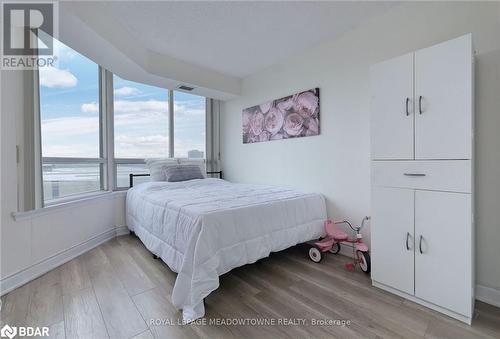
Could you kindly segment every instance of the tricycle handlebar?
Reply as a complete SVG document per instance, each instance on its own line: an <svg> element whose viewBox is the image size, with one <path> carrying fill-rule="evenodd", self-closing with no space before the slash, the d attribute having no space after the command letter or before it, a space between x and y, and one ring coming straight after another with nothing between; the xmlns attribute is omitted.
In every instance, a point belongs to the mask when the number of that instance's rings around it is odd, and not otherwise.
<svg viewBox="0 0 500 339"><path fill-rule="evenodd" d="M348 225L353 231L357 231L358 232L365 226L365 222L371 219L371 217L369 216L365 216L362 221L360 226L358 227L354 227L350 222L346 220L335 222L335 224L344 224L344 223Z"/></svg>

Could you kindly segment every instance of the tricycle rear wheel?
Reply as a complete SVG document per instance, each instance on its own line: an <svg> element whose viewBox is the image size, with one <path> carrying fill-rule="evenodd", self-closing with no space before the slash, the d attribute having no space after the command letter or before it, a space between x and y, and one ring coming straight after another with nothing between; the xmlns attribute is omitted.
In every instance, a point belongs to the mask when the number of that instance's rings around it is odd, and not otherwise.
<svg viewBox="0 0 500 339"><path fill-rule="evenodd" d="M322 255L321 251L317 248L315 247L311 247L309 250L309 256L310 258L313 262L318 263L322 260Z"/></svg>

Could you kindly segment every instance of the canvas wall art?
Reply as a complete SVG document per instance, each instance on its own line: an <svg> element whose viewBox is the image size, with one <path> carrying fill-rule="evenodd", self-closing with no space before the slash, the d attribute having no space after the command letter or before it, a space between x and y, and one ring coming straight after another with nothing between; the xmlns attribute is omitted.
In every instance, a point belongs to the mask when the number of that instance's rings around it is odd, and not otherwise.
<svg viewBox="0 0 500 339"><path fill-rule="evenodd" d="M318 135L320 132L320 103L319 88L315 88L285 97L267 102L262 104L244 109L242 113L243 137L243 143L252 143L283 139L294 138Z"/></svg>

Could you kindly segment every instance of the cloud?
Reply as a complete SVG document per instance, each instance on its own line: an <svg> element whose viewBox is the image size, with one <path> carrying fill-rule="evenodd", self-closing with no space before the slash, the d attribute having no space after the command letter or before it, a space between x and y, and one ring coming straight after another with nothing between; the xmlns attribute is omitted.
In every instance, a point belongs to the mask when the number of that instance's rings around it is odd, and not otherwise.
<svg viewBox="0 0 500 339"><path fill-rule="evenodd" d="M114 102L114 107L115 119L121 119L117 116L124 115L144 115L155 116L166 115L168 111L168 102L166 101L148 100L150 101L138 101L118 100ZM85 103L81 105L81 111L85 113L99 113L99 105L95 102L90 103Z"/></svg>
<svg viewBox="0 0 500 339"><path fill-rule="evenodd" d="M118 96L130 96L137 95L142 93L139 89L132 87L125 86L114 90L114 94Z"/></svg>
<svg viewBox="0 0 500 339"><path fill-rule="evenodd" d="M43 153L45 157L80 157L84 158L86 157L95 158L99 157L99 147L98 143L96 144L84 143L80 143L62 144L48 141L44 141L42 146L43 148Z"/></svg>
<svg viewBox="0 0 500 339"><path fill-rule="evenodd" d="M168 101L155 100L141 101L119 100L114 101L114 110L115 114L134 113L150 113L155 112L160 113L167 114L168 110ZM185 104L174 104L174 111L176 117L183 116L199 116L205 114L205 107L193 107L189 105Z"/></svg>
<svg viewBox="0 0 500 339"><path fill-rule="evenodd" d="M114 121L115 131L115 153L117 157L130 158L159 157L166 156L168 150L167 123L168 102L159 100L136 101L126 100L116 100ZM97 102L89 102L81 105L81 112L94 114L46 119L42 120L43 147L45 156L94 156L98 149L99 125L99 119L97 115L99 106ZM191 104L187 102L178 102L175 106L175 155L186 156L188 151L194 149L204 151L205 132L204 123L204 106Z"/></svg>
<svg viewBox="0 0 500 339"><path fill-rule="evenodd" d="M54 53L58 58L58 62L71 60L80 55L75 51L54 39Z"/></svg>
<svg viewBox="0 0 500 339"><path fill-rule="evenodd" d="M115 115L132 114L156 114L156 115L168 113L168 101L155 100L142 101L122 100L114 100L114 111ZM192 105L184 104L175 104L174 106L175 118L192 117L197 117L205 115L205 107L193 107ZM94 102L92 103L86 103L81 106L81 110L86 113L98 113L98 104Z"/></svg>
<svg viewBox="0 0 500 339"><path fill-rule="evenodd" d="M60 137L68 138L65 140L75 140L81 137L91 134L98 134L99 130L99 117L95 115L84 115L76 117L66 117L47 119L42 119L41 124L42 134L44 138ZM158 114L149 115L143 114L127 114L115 116L115 127L119 128L116 132L116 138L122 132L127 131L131 128L134 129L141 128L142 133L147 132L158 134L152 130L163 130L167 131L166 127L167 121L166 116ZM146 138L141 141L148 141ZM122 141L126 141L124 138Z"/></svg>
<svg viewBox="0 0 500 339"><path fill-rule="evenodd" d="M168 139L167 135L161 135L159 134L143 136L138 136L119 134L115 136L115 155L118 157L126 157L128 158L133 157L138 158L161 157L165 157L168 152Z"/></svg>
<svg viewBox="0 0 500 339"><path fill-rule="evenodd" d="M140 136L132 137L134 136L124 135L117 135L115 139L116 143L117 142L128 144L134 144L138 143L143 144L156 144L161 143L165 144L168 140L168 137L165 135L158 135Z"/></svg>
<svg viewBox="0 0 500 339"><path fill-rule="evenodd" d="M143 101L134 101L122 100L118 100L114 102L114 110L115 114L134 113L150 113L154 112L158 113L167 114L168 110L168 102L166 101L153 100Z"/></svg>
<svg viewBox="0 0 500 339"><path fill-rule="evenodd" d="M168 120L165 114L154 112L156 113L147 114L137 113L127 114L115 115L114 124L116 128L131 126L129 127L148 126L153 126L166 129L166 125Z"/></svg>
<svg viewBox="0 0 500 339"><path fill-rule="evenodd" d="M115 122L115 148L116 156L125 158L164 157L168 152L168 141L166 125L167 120L165 115L157 114L132 114L117 115ZM99 118L93 114L79 117L68 117L42 120L43 150L45 156L53 156L96 157L98 153L99 123ZM187 156L188 151L194 149L204 151L204 129L200 128L199 132L195 131L188 133L178 129L175 139L175 155L180 156Z"/></svg>
<svg viewBox="0 0 500 339"><path fill-rule="evenodd" d="M95 103L86 103L81 105L81 111L85 113L99 113L99 106L98 104L94 102Z"/></svg>
<svg viewBox="0 0 500 339"><path fill-rule="evenodd" d="M69 117L49 119L42 120L41 124L42 134L45 137L71 137L69 136L76 137L82 135L93 133L98 133L99 129L99 119L96 115L92 117Z"/></svg>
<svg viewBox="0 0 500 339"><path fill-rule="evenodd" d="M40 85L50 88L68 88L75 87L78 83L78 79L68 70L63 70L53 67L40 67Z"/></svg>
<svg viewBox="0 0 500 339"><path fill-rule="evenodd" d="M42 147L44 156L61 157L69 156L74 157L97 157L99 154L99 116L86 116L84 117L69 117L49 119L45 119L41 121L42 140Z"/></svg>
<svg viewBox="0 0 500 339"><path fill-rule="evenodd" d="M176 117L198 116L205 115L205 107L203 102L203 106L197 105L193 105L189 103L175 103L174 101L174 112Z"/></svg>

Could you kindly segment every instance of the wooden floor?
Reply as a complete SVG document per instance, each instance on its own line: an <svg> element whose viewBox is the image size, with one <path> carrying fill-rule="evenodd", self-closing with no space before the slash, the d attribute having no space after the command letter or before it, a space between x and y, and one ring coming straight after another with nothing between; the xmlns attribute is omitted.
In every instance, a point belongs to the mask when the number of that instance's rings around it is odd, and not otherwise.
<svg viewBox="0 0 500 339"><path fill-rule="evenodd" d="M342 265L349 259L341 256L328 255L319 265L307 260L305 249L298 247L274 254L258 263L236 269L221 277L221 286L206 299L206 321L227 322L221 325L176 325L182 314L170 303L170 296L176 277L161 260L155 260L138 239L131 236L122 236L106 243L2 297L1 324L28 326L50 326L50 333L53 338L240 338L310 338L355 337L374 338L397 337L420 338L500 338L500 309L478 302L476 306L476 316L471 327L401 298L372 287L369 278L361 272L347 272ZM306 321L302 326L292 324L260 326L226 324L235 321L258 321L264 319ZM335 325L312 326L312 320L345 320L351 323L344 326Z"/></svg>

